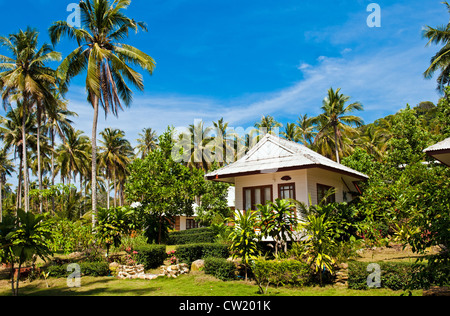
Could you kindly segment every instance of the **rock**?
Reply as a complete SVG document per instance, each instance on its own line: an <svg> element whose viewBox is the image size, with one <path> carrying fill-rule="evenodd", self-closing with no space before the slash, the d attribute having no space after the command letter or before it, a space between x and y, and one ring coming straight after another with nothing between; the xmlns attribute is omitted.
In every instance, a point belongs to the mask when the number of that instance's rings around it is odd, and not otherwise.
<svg viewBox="0 0 450 316"><path fill-rule="evenodd" d="M191 271L199 271L203 270L205 264L204 260L196 260L198 261L194 261L191 266Z"/></svg>

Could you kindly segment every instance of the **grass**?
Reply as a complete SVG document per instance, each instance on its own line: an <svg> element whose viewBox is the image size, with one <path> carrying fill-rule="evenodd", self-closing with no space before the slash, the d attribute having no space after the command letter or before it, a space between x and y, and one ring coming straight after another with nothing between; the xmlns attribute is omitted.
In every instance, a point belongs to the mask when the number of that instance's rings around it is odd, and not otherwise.
<svg viewBox="0 0 450 316"><path fill-rule="evenodd" d="M48 279L49 289L45 281L39 280L29 283L21 283L20 290L20 295L29 296L200 296L261 296L258 292L258 287L252 283L240 281L233 281L227 282L221 281L211 276L200 274L181 275L178 279L170 279L163 277L151 281L139 280L121 280L110 277L82 277L80 288L69 288L66 283L66 279ZM272 288L268 291L270 296L400 296L403 291L393 291L385 289L376 289L364 291L352 290L342 287L327 286L323 287L287 288L289 287ZM12 295L8 281L0 281L0 296L7 296ZM412 292L413 296L422 296L422 290Z"/></svg>
<svg viewBox="0 0 450 316"><path fill-rule="evenodd" d="M163 277L154 280L122 280L110 277L82 277L82 283L80 288L69 288L66 283L66 279L48 279L49 288L44 280L38 280L31 282L20 282L20 294L34 296L220 296L261 296L258 292L258 288L254 283L239 281L224 282L213 277L202 273L179 276L176 280ZM322 287L288 288L290 287L270 288L268 295L273 296L400 296L403 291L393 291L388 289L358 290L351 290L341 286L329 286ZM395 246L391 248L378 248L374 250L365 250L356 261L365 262L392 261L415 261L417 256L408 249L403 249ZM0 296L11 296L10 282L0 279ZM411 293L416 296L421 296L424 291L418 290ZM174 250L176 246L168 246L168 251ZM158 273L157 269L151 273Z"/></svg>

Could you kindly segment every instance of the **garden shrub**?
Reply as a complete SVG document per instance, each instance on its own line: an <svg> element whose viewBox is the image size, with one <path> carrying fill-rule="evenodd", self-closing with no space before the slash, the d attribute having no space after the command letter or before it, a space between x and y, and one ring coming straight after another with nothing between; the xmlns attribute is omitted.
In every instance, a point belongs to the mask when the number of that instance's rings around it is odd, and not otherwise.
<svg viewBox="0 0 450 316"><path fill-rule="evenodd" d="M170 245L181 245L185 244L204 243L213 243L216 238L216 234L209 228L199 228L197 229L193 229L184 231L176 232L171 232L168 239L167 244Z"/></svg>
<svg viewBox="0 0 450 316"><path fill-rule="evenodd" d="M137 252L135 257L138 264L143 264L145 269L153 269L158 267L164 264L164 260L167 258L166 249L165 245L153 245L142 245L135 248L134 251Z"/></svg>
<svg viewBox="0 0 450 316"><path fill-rule="evenodd" d="M200 243L198 244L189 244L177 246L176 251L176 255L180 262L186 263L190 265L194 261L208 257L227 258L230 256L229 249L227 245L218 243Z"/></svg>
<svg viewBox="0 0 450 316"><path fill-rule="evenodd" d="M407 262L378 262L381 269L381 287L393 290L397 290L408 289L413 290L422 288L420 284L414 280L414 274L419 271L421 265ZM368 262L349 262L348 285L349 289L364 290L368 289L367 282L367 278L373 271L367 272Z"/></svg>
<svg viewBox="0 0 450 316"><path fill-rule="evenodd" d="M208 257L204 259L205 263L204 270L206 274L210 274L219 279L224 281L233 280L235 277L236 265L232 262L224 258Z"/></svg>
<svg viewBox="0 0 450 316"><path fill-rule="evenodd" d="M105 262L81 262L77 264L79 264L81 272L81 276L95 276L93 277L108 276L109 274L109 264ZM45 268L46 271L49 272L49 276L57 278L65 278L69 276L74 271L67 271L68 264L61 265L51 265Z"/></svg>
<svg viewBox="0 0 450 316"><path fill-rule="evenodd" d="M253 261L252 270L253 273L261 292L266 293L269 285L276 285L277 287L280 285L287 285L304 286L308 281L310 277L310 266L304 262L290 259L284 260L265 260L265 258L259 258ZM263 288L265 285L265 291Z"/></svg>

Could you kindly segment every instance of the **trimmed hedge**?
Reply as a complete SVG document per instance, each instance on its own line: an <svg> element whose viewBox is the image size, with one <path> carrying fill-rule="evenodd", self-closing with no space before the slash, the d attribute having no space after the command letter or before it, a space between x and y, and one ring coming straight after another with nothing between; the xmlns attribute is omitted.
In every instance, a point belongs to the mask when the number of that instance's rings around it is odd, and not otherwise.
<svg viewBox="0 0 450 316"><path fill-rule="evenodd" d="M235 274L236 270L236 265L231 261L226 260L228 259L222 258L209 257L204 259L205 263L204 270L205 274L209 274L215 276L215 277L224 281L232 280L236 278Z"/></svg>
<svg viewBox="0 0 450 316"><path fill-rule="evenodd" d="M253 262L252 271L257 282L257 283L262 291L264 285L266 288L270 285L287 285L304 286L309 281L310 275L310 267L307 263L291 259L283 260L266 260L263 258L259 258Z"/></svg>
<svg viewBox="0 0 450 316"><path fill-rule="evenodd" d="M167 243L169 245L181 245L185 244L204 243L214 243L216 238L216 234L209 228L197 228L199 229L194 229L183 231L177 232L173 232L169 233L169 237Z"/></svg>
<svg viewBox="0 0 450 316"><path fill-rule="evenodd" d="M411 289L409 290L418 289L422 289L421 285L416 282L413 277L415 273L417 273L422 265L418 265L414 263L404 262L376 262L380 265L381 271L381 287L396 290ZM348 275L348 289L364 290L368 289L367 283L367 279L373 271L368 272L367 268L370 263L364 262L349 262Z"/></svg>
<svg viewBox="0 0 450 316"><path fill-rule="evenodd" d="M164 264L165 259L167 258L166 247L165 245L150 245L146 245L138 246L133 250L137 252L136 259L139 264L143 264L146 270L150 269L154 269Z"/></svg>
<svg viewBox="0 0 450 316"><path fill-rule="evenodd" d="M95 276L93 277L108 276L110 273L109 268L109 264L105 262L83 262L79 263L80 268L81 276ZM67 271L68 264L61 265L51 265L45 268L46 271L49 272L49 276L57 278L65 278L69 276L74 271Z"/></svg>
<svg viewBox="0 0 450 316"><path fill-rule="evenodd" d="M176 251L176 255L180 262L186 263L190 265L193 262L197 260L209 257L228 258L230 255L229 249L227 245L216 243L201 243L197 244L189 244L177 246Z"/></svg>

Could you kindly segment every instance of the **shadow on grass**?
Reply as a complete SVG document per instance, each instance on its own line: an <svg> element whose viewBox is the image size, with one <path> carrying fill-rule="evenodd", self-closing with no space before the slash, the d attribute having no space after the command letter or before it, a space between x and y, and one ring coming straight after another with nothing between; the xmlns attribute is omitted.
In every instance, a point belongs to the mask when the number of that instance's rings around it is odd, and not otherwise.
<svg viewBox="0 0 450 316"><path fill-rule="evenodd" d="M131 281L127 284L120 280L112 278L88 278L82 278L81 287L77 288L69 288L61 279L55 280L50 279L48 282L51 287L47 288L44 280L22 285L19 290L19 295L22 296L124 296L142 296L151 295L161 288L155 287L146 287L148 283L136 281L140 283L138 283Z"/></svg>

